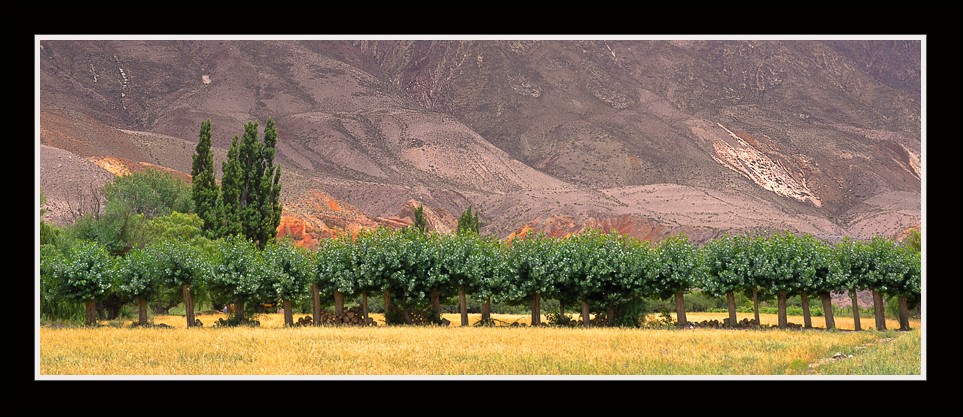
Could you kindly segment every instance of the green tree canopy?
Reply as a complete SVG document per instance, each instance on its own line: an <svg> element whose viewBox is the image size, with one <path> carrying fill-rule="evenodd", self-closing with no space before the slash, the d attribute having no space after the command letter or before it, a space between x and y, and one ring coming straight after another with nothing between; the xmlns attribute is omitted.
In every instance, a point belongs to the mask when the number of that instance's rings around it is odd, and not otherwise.
<svg viewBox="0 0 963 417"><path fill-rule="evenodd" d="M470 205L462 214L459 218L456 230L457 234L473 233L478 234L480 229L479 224L479 219L477 211L473 212Z"/></svg>
<svg viewBox="0 0 963 417"><path fill-rule="evenodd" d="M245 125L242 139L234 137L226 159L222 165L223 177L221 187L222 191L220 212L221 236L242 235L254 242L262 250L267 243L274 240L280 220L282 207L280 200L280 166L274 164L275 148L278 136L273 119L269 119L265 127L263 144L257 140L258 122L250 122Z"/></svg>
<svg viewBox="0 0 963 417"><path fill-rule="evenodd" d="M199 139L192 162L192 181L191 190L192 200L197 214L201 220L203 229L209 237L215 237L220 226L218 206L219 192L214 173L214 162L212 148L212 127L209 119L201 123Z"/></svg>
<svg viewBox="0 0 963 417"><path fill-rule="evenodd" d="M267 270L266 277L276 299L284 301L297 301L308 295L308 286L314 273L314 261L310 252L303 248L289 243L281 243L279 244L270 244L266 247L263 256Z"/></svg>

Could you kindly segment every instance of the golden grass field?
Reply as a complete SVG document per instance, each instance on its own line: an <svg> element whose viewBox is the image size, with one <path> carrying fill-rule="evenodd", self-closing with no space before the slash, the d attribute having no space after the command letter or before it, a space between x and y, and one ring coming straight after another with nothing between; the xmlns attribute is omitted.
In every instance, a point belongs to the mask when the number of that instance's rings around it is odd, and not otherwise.
<svg viewBox="0 0 963 417"><path fill-rule="evenodd" d="M97 328L40 328L40 375L547 375L711 375L920 374L920 331L903 332L794 330L728 330L706 329L684 330L592 328L486 328L381 326L374 328L325 327L283 328L281 314L259 315L261 327L214 328L209 326L221 315L200 315L204 328L186 329L183 316L156 316L153 322L173 325L172 329L122 327L120 322ZM726 313L689 313L688 320L721 319ZM492 315L502 321L528 321L524 316ZM852 328L852 318L837 317L839 328ZM855 356L841 360L826 359L838 352ZM775 315L762 315L762 323L775 322ZM458 315L445 315L449 320L458 323ZM790 317L791 322L802 323L802 317ZM821 326L821 318L814 318L814 325ZM873 321L864 319L864 328Z"/></svg>

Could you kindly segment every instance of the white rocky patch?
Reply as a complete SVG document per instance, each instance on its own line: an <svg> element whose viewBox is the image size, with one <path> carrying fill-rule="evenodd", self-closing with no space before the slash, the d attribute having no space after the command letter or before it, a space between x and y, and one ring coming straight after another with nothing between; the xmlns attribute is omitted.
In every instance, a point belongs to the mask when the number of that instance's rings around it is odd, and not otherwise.
<svg viewBox="0 0 963 417"><path fill-rule="evenodd" d="M701 122L689 122L690 129L695 135L708 143L712 148L712 158L719 163L751 180L761 187L779 195L810 203L817 207L821 207L821 202L805 183L801 183L793 178L785 167L770 158L721 124L714 124L729 136L730 140L724 139L709 123Z"/></svg>

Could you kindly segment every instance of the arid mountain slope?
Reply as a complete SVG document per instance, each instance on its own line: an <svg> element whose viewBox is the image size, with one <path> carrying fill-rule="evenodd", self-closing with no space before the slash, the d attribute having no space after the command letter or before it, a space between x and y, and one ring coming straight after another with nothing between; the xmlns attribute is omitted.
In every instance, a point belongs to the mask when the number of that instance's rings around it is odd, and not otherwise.
<svg viewBox="0 0 963 417"><path fill-rule="evenodd" d="M920 165L919 41L377 41L44 41L41 45L41 143L108 165L114 158L187 172L200 120L212 119L218 159L245 121L274 117L281 131L278 158L285 170L283 193L290 228L321 238L332 227L342 232L396 222L412 199L438 209L439 229L451 228L456 214L472 203L481 209L484 230L504 236L527 227L566 233L600 225L651 239L680 230L706 237L731 229L784 228L826 236L896 234L920 222ZM331 210L328 200L351 210Z"/></svg>

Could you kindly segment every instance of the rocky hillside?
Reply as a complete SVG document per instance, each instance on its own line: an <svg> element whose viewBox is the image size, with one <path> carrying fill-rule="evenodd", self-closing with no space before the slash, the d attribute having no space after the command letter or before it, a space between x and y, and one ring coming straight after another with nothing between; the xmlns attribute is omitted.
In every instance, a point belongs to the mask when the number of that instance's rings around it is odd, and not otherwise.
<svg viewBox="0 0 963 417"><path fill-rule="evenodd" d="M80 187L62 186L64 158L71 157L85 184L102 184L104 173L158 166L187 173L200 120L212 119L217 160L246 120L276 118L280 132L278 161L285 167L283 194L287 214L280 231L308 241L373 226L407 224L415 200L431 207L433 228L450 230L458 213L470 204L481 209L483 231L504 236L534 228L560 236L598 225L653 240L683 230L700 241L728 230L780 228L813 233L823 237L897 235L920 222L920 42L913 41L46 41L41 43L41 186L54 208L48 216L57 221L70 221L65 202L79 199Z"/></svg>

